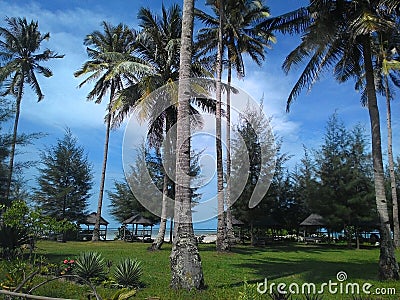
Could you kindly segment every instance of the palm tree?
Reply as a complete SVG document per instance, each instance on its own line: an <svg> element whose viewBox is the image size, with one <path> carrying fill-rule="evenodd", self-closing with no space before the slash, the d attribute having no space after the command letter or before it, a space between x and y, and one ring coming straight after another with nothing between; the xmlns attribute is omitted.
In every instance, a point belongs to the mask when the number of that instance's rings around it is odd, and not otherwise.
<svg viewBox="0 0 400 300"><path fill-rule="evenodd" d="M400 239L399 216L398 202L395 173L394 170L394 164L392 140L393 140L392 136L391 105L391 101L393 97L393 93L391 90L389 83L389 76L396 87L400 87L400 83L398 71L400 70L400 64L396 48L392 43L390 49L380 47L378 58L380 69L379 71L381 79L377 81L383 83L383 87L378 87L378 90L382 91L386 100L386 110L387 132L387 142L388 152L389 172L392 201L393 235L394 244L396 248L400 247ZM389 41L387 41L382 44L387 45ZM393 41L398 39L392 39ZM396 71L395 73L390 71Z"/></svg>
<svg viewBox="0 0 400 300"><path fill-rule="evenodd" d="M33 89L37 97L38 102L42 100L44 96L36 76L36 72L46 77L51 77L53 73L50 69L41 65L42 62L48 61L54 58L63 58L65 55L60 55L46 48L43 52L36 53L40 50L42 41L50 39L50 33L41 34L38 28L38 22L33 21L29 22L24 18L6 18L7 27L0 27L0 37L3 37L0 41L0 59L4 64L0 69L0 82L4 82L5 80L9 79L8 83L4 85L6 89L2 95L12 95L16 98L15 115L9 165L7 185L5 199L7 203L9 199L13 172L18 126L21 108L21 103L26 83Z"/></svg>
<svg viewBox="0 0 400 300"><path fill-rule="evenodd" d="M102 22L103 32L95 31L85 37L84 43L87 47L87 52L90 59L77 71L74 73L75 77L90 74L85 80L80 83L79 87L91 82L96 81L94 86L87 96L87 100L95 100L95 103L101 103L102 99L109 93L109 101L107 107L107 113L105 118L106 126L106 134L104 146L104 152L98 202L96 217L92 240L99 241L99 232L105 181L108 152L108 148L111 125L113 118L113 108L114 102L117 92L123 89L125 85L135 81L135 75L145 73L150 69L147 64L131 55L133 51L136 37L136 33L125 25L121 24L114 26L106 22Z"/></svg>
<svg viewBox="0 0 400 300"><path fill-rule="evenodd" d="M203 52L208 53L210 41L216 51L215 58L216 88L216 135L215 139L216 143L217 177L217 211L218 215L216 247L217 251L229 251L230 245L226 232L224 209L224 198L223 175L222 141L221 125L222 111L222 89L221 84L222 76L223 60L224 42L223 38L224 32L224 10L225 0L216 0L207 3L213 6L212 7L217 17L214 18L198 10L195 11L196 16L203 16L206 23L215 25L212 31L205 29L209 34L204 38L208 39L206 43L197 43L196 48L205 48L208 50L199 51L199 55ZM205 33L199 37L204 37Z"/></svg>
<svg viewBox="0 0 400 300"><path fill-rule="evenodd" d="M178 5L173 5L167 9L162 5L161 15L156 15L146 8L140 8L138 15L140 31L137 36L135 48L135 55L148 63L151 67L152 71L143 76L119 93L115 112L114 125L118 126L129 113L135 112L141 120L149 121L148 146L153 147L160 151L163 139L168 136L170 140L163 146L169 146L163 148L164 157L171 157L174 152L176 133L167 135L165 134L171 130L176 130L175 124L177 116L177 108L171 105L164 112L160 113L158 107L164 106L158 102L152 101L152 97L147 97L153 92L166 85L172 89L176 88L174 82L179 79L179 59L182 23L181 10ZM173 163L169 162L164 168L169 170L164 175L163 195L160 215L161 219L158 235L151 247L152 251L161 249L164 239L167 217L172 216L166 213L172 209L167 203L173 198L174 182L175 178L169 178L175 172ZM191 69L192 77L205 76L206 72L198 62L193 62ZM205 99L197 99L196 103L204 110L212 111L212 105L203 101ZM190 107L191 114L198 114L196 107ZM165 99L166 94L156 100ZM174 99L168 99L168 103L172 103Z"/></svg>
<svg viewBox="0 0 400 300"><path fill-rule="evenodd" d="M400 246L399 213L396 186L396 180L394 172L394 165L392 141L391 110L391 106L390 102L393 98L394 93L389 82L389 77L395 86L400 87L400 81L398 72L400 69L400 65L398 58L397 49L399 45L399 38L397 30L381 34L372 38L372 47L375 57L376 55L375 68L375 81L376 91L386 98L387 142L390 184L391 188L392 206L393 230L393 241L396 248ZM362 90L361 97L361 103L365 106L368 102L364 75L358 79L355 86L356 90Z"/></svg>
<svg viewBox="0 0 400 300"><path fill-rule="evenodd" d="M270 42L274 40L274 36L258 25L264 22L269 16L269 9L264 5L262 0L228 0L224 2L224 10L219 6L217 1L207 2L211 5L216 18L200 10L196 10L196 17L200 19L207 27L200 30L197 38L197 43L196 47L200 48L199 55L206 56L212 54L219 47L219 28L223 27L222 34L223 52L226 50L227 59L224 61L228 72L227 77L228 86L226 104L226 145L228 150L226 156L226 182L227 184L225 197L226 205L226 237L228 241L233 237L232 228L232 222L230 192L230 177L231 169L230 146L230 89L232 78L232 69L235 69L238 77L241 78L245 76L245 68L243 54L249 55L259 66L265 58L265 48L270 46ZM220 23L220 15L224 15L224 24Z"/></svg>
<svg viewBox="0 0 400 300"><path fill-rule="evenodd" d="M204 287L204 281L201 262L193 229L191 207L190 179L188 175L190 168L190 122L188 116L190 112L190 84L189 80L191 76L192 48L194 13L194 0L184 0L183 5L180 63L178 98L179 99L177 125L177 144L182 146L177 150L176 169L177 184L176 187L176 201L179 206L179 222L177 226L176 237L173 242L172 251L170 257L172 276L171 285L173 288L196 289L200 289Z"/></svg>
<svg viewBox="0 0 400 300"><path fill-rule="evenodd" d="M133 107L138 106L143 109L146 104L142 99L152 92L169 82L178 80L179 76L179 50L181 34L181 11L179 5L173 5L167 10L163 4L161 16L154 15L149 9L141 8L138 14L139 24L141 31L138 38L136 51L141 58L147 61L152 65L154 72L145 77L141 78L136 84L129 87L129 95L141 95L135 98L130 97L131 101L125 101L125 106L119 111L124 115ZM149 118L149 114L155 111L150 108L146 117L153 120L149 132L149 138L150 144L160 150L163 133L170 131L176 119L176 109L170 106L161 117ZM167 166L164 166L163 194L161 212L161 216L159 231L157 237L153 243L151 249L156 250L161 249L164 239L168 215L168 211L171 211L167 199L173 198L171 192L174 188L174 180L168 176L172 171L167 172ZM170 157L167 153L173 151L175 141L170 141L164 144L169 146L164 149L164 155Z"/></svg>
<svg viewBox="0 0 400 300"><path fill-rule="evenodd" d="M372 50L372 37L377 34L393 30L396 26L395 11L400 2L395 0L357 1L334 0L330 1L311 1L308 7L299 9L287 14L270 20L263 24L285 33L302 33L302 42L287 57L283 65L284 71L289 72L291 67L306 60L309 60L289 96L287 102L287 110L304 87L310 88L318 79L322 71L333 65L335 78L342 82L354 77L358 82L361 78L365 78L366 93L371 129L375 190L377 210L380 222L381 241L379 265L379 276L383 279L399 279L399 268L394 253L394 247L391 236L388 210L385 193L383 163L381 145L381 137L378 106L374 81L375 80L373 63L375 56Z"/></svg>

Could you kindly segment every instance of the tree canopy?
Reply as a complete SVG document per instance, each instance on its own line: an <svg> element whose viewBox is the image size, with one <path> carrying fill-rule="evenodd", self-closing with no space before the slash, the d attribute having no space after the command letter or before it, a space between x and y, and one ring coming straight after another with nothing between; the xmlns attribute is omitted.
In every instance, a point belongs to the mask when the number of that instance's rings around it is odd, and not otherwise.
<svg viewBox="0 0 400 300"><path fill-rule="evenodd" d="M87 213L88 202L93 182L92 167L88 160L83 147L78 145L77 140L67 128L63 139L58 139L57 144L41 152L41 156L42 167L39 168L39 175L37 178L38 187L35 191L34 198L44 214L59 220L65 219L71 222L78 222L83 221Z"/></svg>

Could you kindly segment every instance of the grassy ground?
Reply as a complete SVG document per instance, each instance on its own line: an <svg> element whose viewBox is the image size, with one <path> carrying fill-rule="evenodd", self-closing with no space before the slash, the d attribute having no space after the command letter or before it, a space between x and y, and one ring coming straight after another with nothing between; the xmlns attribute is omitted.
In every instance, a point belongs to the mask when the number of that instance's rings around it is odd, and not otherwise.
<svg viewBox="0 0 400 300"><path fill-rule="evenodd" d="M359 250L352 250L345 247L321 245L283 244L268 245L262 248L256 248L249 246L235 246L230 254L221 254L214 252L215 245L200 245L200 252L202 259L204 275L207 288L198 292L174 291L169 288L170 277L169 258L171 246L166 244L162 250L154 253L147 251L148 244L136 243L128 243L120 241L94 242L72 242L62 243L43 241L38 243L38 254L43 255L51 262L59 263L68 258L74 258L81 252L90 250L101 252L105 258L115 263L124 258L130 257L137 258L143 262L144 274L142 280L146 286L138 291L136 299L146 299L150 297L158 297L162 299L230 299L237 299L244 288L244 281L253 284L264 282L268 278L268 288L275 282L275 291L277 283L285 283L287 291L289 284L294 290L298 285L301 293L301 288L304 283L314 283L318 289L331 281L338 284L336 277L338 272L346 272L347 280L342 282L343 292L340 294L340 285L330 287L338 290L335 295L330 295L328 286L324 287L325 292L322 299L400 299L400 282L379 282L377 276L377 263L379 255L379 248L367 248ZM88 289L66 282L53 282L37 292L47 296L84 299ZM361 289L363 284L368 283L373 284L369 289L371 295L361 294L357 297L345 292L345 283L357 283ZM377 296L375 291L385 291L394 293L387 288L395 288L397 295L387 296ZM115 291L99 287L100 294L108 299ZM262 299L270 299L269 291L264 294ZM305 299L305 296L294 296L290 299Z"/></svg>

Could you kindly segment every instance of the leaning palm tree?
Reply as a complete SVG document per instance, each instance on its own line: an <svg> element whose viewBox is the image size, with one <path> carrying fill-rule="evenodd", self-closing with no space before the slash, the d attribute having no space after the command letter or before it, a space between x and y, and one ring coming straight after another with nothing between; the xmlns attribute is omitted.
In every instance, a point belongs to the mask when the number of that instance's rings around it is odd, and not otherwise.
<svg viewBox="0 0 400 300"><path fill-rule="evenodd" d="M2 95L11 95L16 98L15 111L15 116L10 154L8 177L5 199L7 203L10 195L14 163L18 126L21 108L21 103L26 83L33 89L37 97L38 102L42 100L44 96L36 76L36 72L46 77L52 77L52 71L48 68L41 65L42 62L48 61L54 58L63 58L65 55L60 55L46 48L43 52L39 52L42 42L51 38L49 33L42 34L38 29L38 22L33 21L29 22L24 18L13 18L6 18L7 27L0 27L0 59L4 64L0 69L0 82L2 83L9 79L9 81L4 85L6 89Z"/></svg>
<svg viewBox="0 0 400 300"><path fill-rule="evenodd" d="M374 172L374 179L377 210L380 223L381 240L379 266L379 276L383 279L400 279L399 267L396 261L393 242L391 236L388 210L385 191L379 115L375 84L374 67L373 63L376 57L372 50L372 39L375 35L393 30L396 26L396 10L400 2L396 0L352 1L340 0L332 1L311 1L308 7L302 8L268 21L264 25L286 33L299 33L303 34L301 43L288 55L283 65L284 70L288 72L297 64L307 61L305 68L290 93L287 102L287 111L303 88L310 88L319 78L321 72L334 65L334 75L341 83L353 77L358 82L362 77L365 81L367 102L370 120L372 143L372 153Z"/></svg>
<svg viewBox="0 0 400 300"><path fill-rule="evenodd" d="M79 87L92 82L96 81L94 86L87 96L87 100L95 100L95 103L101 103L102 99L109 93L109 100L107 106L107 113L105 118L106 126L106 134L104 146L104 152L98 202L96 217L92 240L99 241L99 232L105 181L108 152L108 148L111 125L113 118L113 108L114 102L117 92L121 90L128 84L135 81L137 75L147 72L150 69L146 63L131 55L133 52L136 33L125 25L121 24L114 26L106 22L102 22L103 32L95 31L85 37L84 43L87 47L87 52L90 59L77 71L73 74L77 77L90 74L87 78L80 83Z"/></svg>
<svg viewBox="0 0 400 300"><path fill-rule="evenodd" d="M204 281L202 269L201 260L193 230L191 204L190 179L188 175L190 170L190 122L188 116L190 112L190 85L189 80L191 76L192 49L194 14L194 0L184 0L183 5L182 26L179 77L178 100L179 98L177 125L177 144L182 145L176 152L177 157L176 162L176 176L177 180L175 201L179 204L179 220L170 258L172 276L171 285L173 288L196 289L200 289L204 287Z"/></svg>
<svg viewBox="0 0 400 300"><path fill-rule="evenodd" d="M245 67L243 54L246 54L260 66L265 57L265 48L270 47L270 42L275 40L272 34L258 25L263 22L270 16L269 8L265 6L262 0L226 0L224 3L224 9L221 11L217 1L209 1L208 4L212 6L215 17L203 11L196 10L196 17L200 19L207 27L200 29L197 39L196 47L200 49L198 54L205 56L215 56L214 52L218 49L219 43L219 28L223 25L223 50L226 56L225 63L227 70L227 81L228 85L226 101L226 145L228 150L226 154L226 183L227 183L225 196L226 208L226 237L230 240L232 236L232 217L230 208L231 204L230 195L230 177L231 169L230 146L230 89L232 78L232 69L235 69L238 77L241 78L245 76ZM220 16L222 13L224 17L224 23L220 25Z"/></svg>

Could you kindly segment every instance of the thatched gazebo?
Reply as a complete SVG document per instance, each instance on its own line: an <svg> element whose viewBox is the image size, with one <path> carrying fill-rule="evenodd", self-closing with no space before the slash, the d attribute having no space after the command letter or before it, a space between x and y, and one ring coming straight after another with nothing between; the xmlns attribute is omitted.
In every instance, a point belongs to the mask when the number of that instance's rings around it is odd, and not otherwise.
<svg viewBox="0 0 400 300"><path fill-rule="evenodd" d="M309 231L318 232L322 228L326 227L326 223L323 217L317 214L313 213L312 213L304 220L299 224L300 228L304 228L304 238L306 242L308 241L319 242L321 238L316 238L306 237L306 229L309 229Z"/></svg>
<svg viewBox="0 0 400 300"><path fill-rule="evenodd" d="M91 214L87 215L85 221L80 225L86 225L87 229L80 230L78 234L78 239L83 240L91 240L93 233L94 227L96 220L96 212L92 212ZM106 240L107 230L109 223L110 222L106 221L103 217L100 217L100 230L99 235L101 240Z"/></svg>
<svg viewBox="0 0 400 300"><path fill-rule="evenodd" d="M129 241L136 241L140 240L144 242L151 241L152 232L152 228L155 223L151 219L146 218L139 214L135 214L122 222L123 224L120 229L120 235L122 240ZM132 231L129 231L127 227L128 224L132 224ZM142 225L142 229L138 230L138 225ZM146 228L150 225L150 230Z"/></svg>
<svg viewBox="0 0 400 300"><path fill-rule="evenodd" d="M300 227L322 227L326 226L326 222L324 220L322 216L312 213L314 214L311 214L304 220L300 223Z"/></svg>

